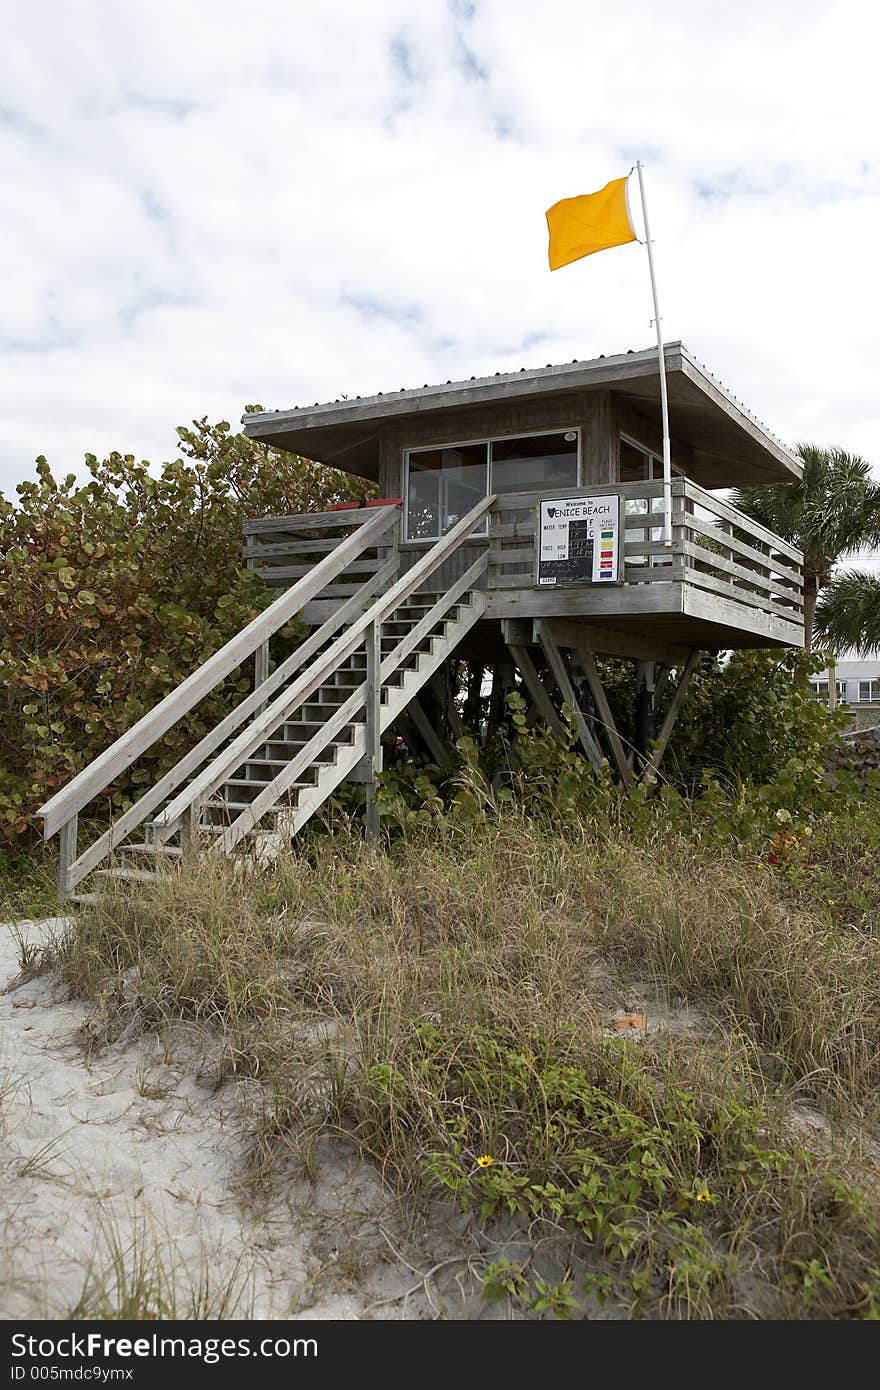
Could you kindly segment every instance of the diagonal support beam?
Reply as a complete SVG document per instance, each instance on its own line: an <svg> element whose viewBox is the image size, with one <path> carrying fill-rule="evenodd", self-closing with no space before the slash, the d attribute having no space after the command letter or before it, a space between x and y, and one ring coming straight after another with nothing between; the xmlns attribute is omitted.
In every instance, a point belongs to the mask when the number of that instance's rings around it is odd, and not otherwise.
<svg viewBox="0 0 880 1390"><path fill-rule="evenodd" d="M534 629L564 702L572 711L573 719L579 740L588 758L596 771L600 770L604 757L590 730L584 715L580 709L561 651L556 642L550 624L538 620L534 625Z"/></svg>
<svg viewBox="0 0 880 1390"><path fill-rule="evenodd" d="M640 781L653 781L656 777L658 769L672 733L688 689L691 678L700 658L700 651L694 648L689 654L683 668L659 734L655 741L649 758L640 775Z"/></svg>
<svg viewBox="0 0 880 1390"><path fill-rule="evenodd" d="M455 740L464 736L466 732L465 727L454 701L446 676L438 671L429 681L429 687L440 707L444 711L449 732Z"/></svg>
<svg viewBox="0 0 880 1390"><path fill-rule="evenodd" d="M579 650L578 655L603 728L607 737L614 764L623 785L628 786L632 780L632 772L597 666L593 652Z"/></svg>
<svg viewBox="0 0 880 1390"><path fill-rule="evenodd" d="M446 748L431 723L418 699L414 698L407 707L406 712L415 727L420 738L437 765L441 767L448 763L449 757Z"/></svg>
<svg viewBox="0 0 880 1390"><path fill-rule="evenodd" d="M672 667L666 666L660 673L656 680L654 694L655 704L659 702L672 676ZM686 658L678 665L683 665Z"/></svg>
<svg viewBox="0 0 880 1390"><path fill-rule="evenodd" d="M543 718L556 737L564 737L564 727L545 687L539 676L528 648L517 644L508 644L511 655L521 674L534 708L538 715Z"/></svg>

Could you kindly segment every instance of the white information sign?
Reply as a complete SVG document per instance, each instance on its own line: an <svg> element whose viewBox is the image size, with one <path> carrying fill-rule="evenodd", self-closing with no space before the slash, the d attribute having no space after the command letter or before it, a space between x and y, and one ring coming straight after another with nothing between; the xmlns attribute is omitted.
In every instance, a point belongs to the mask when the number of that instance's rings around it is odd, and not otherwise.
<svg viewBox="0 0 880 1390"><path fill-rule="evenodd" d="M543 587L618 582L621 562L621 499L619 493L575 498L544 499L540 502L538 523L537 585Z"/></svg>

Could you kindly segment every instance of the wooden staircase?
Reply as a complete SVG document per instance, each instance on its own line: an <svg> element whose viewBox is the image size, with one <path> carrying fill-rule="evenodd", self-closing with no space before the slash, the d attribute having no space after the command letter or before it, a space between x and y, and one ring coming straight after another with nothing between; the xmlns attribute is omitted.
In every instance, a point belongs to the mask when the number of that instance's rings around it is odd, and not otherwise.
<svg viewBox="0 0 880 1390"><path fill-rule="evenodd" d="M148 880L186 852L231 854L241 847L265 857L278 853L347 778L367 783L367 830L378 830L375 778L381 767L381 738L457 647L485 610L488 596L480 586L488 564L485 551L446 591L430 587L430 577L482 523L495 499L486 498L401 576L396 549L371 563L369 577L270 675L263 655L264 678L257 688L88 848L80 850L76 825L80 809L180 718L246 656L263 650L269 633L274 632L397 523L396 508L365 522L317 567L274 602L269 609L41 809L46 837L61 830L61 893L81 901L92 895L73 892L85 878ZM143 826L143 840L130 839L137 826Z"/></svg>

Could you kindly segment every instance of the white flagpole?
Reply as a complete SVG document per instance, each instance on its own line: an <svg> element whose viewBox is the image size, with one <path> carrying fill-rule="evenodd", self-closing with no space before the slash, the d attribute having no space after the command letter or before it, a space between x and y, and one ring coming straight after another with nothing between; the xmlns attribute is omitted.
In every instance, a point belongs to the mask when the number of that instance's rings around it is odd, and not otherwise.
<svg viewBox="0 0 880 1390"><path fill-rule="evenodd" d="M664 347L647 207L641 160L635 164L638 175L653 300L659 363L662 424L663 499L664 520L663 525L663 543L670 547L672 543L671 460L671 448L669 432L668 405Z"/></svg>

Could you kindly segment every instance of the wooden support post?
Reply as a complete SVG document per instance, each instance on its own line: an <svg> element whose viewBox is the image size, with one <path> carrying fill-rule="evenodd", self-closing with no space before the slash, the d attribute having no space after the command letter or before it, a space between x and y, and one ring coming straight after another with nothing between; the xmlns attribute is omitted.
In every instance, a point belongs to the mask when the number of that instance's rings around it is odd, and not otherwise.
<svg viewBox="0 0 880 1390"><path fill-rule="evenodd" d="M573 721L582 747L597 772L605 759L590 730L578 703L561 651L556 642L549 624L541 621L535 623L535 630L549 666L559 688L564 704L571 708Z"/></svg>
<svg viewBox="0 0 880 1390"><path fill-rule="evenodd" d="M366 630L366 650L365 751L369 776L366 786L366 830L368 838L377 839L380 832L380 821L377 797L376 776L382 769L381 724L381 624L372 622Z"/></svg>
<svg viewBox="0 0 880 1390"><path fill-rule="evenodd" d="M595 704L599 720L603 727L608 740L614 764L624 786L628 785L632 779L631 769L601 680L593 652L579 652L579 659Z"/></svg>
<svg viewBox="0 0 880 1390"><path fill-rule="evenodd" d="M482 689L482 683L485 668L481 663L467 662L467 677L466 696L463 715L465 724L469 726L477 726L477 737L479 738L479 727L481 709Z"/></svg>
<svg viewBox="0 0 880 1390"><path fill-rule="evenodd" d="M492 684L490 701L489 724L496 729L503 721L506 710L506 700L507 696L514 686L514 667L512 662L508 660L494 662L492 669Z"/></svg>
<svg viewBox="0 0 880 1390"><path fill-rule="evenodd" d="M654 662L636 661L635 725L634 738L637 763L640 770L648 766L650 747L655 735L654 716L654 705L655 669Z"/></svg>
<svg viewBox="0 0 880 1390"><path fill-rule="evenodd" d="M694 648L689 654L680 675L678 683L661 729L649 758L641 772L640 780L649 781L655 778L664 753L672 733L692 676L700 657L700 651Z"/></svg>
<svg viewBox="0 0 880 1390"><path fill-rule="evenodd" d="M455 703L452 692L449 687L448 672L450 663L445 663L444 667L430 678L429 685L441 709L443 709L449 732L455 740L465 735L465 727Z"/></svg>
<svg viewBox="0 0 880 1390"><path fill-rule="evenodd" d="M61 828L59 839L59 894L62 900L69 896L68 878L70 867L77 857L77 845L78 815L74 814Z"/></svg>
<svg viewBox="0 0 880 1390"><path fill-rule="evenodd" d="M543 718L556 737L564 736L564 728L547 691L537 672L530 652L527 647L509 643L509 649L516 665L520 671L526 688L538 715Z"/></svg>
<svg viewBox="0 0 880 1390"><path fill-rule="evenodd" d="M417 697L412 699L407 707L407 713L410 717L421 740L425 745L430 755L438 766L444 766L448 761L448 753L420 703Z"/></svg>

